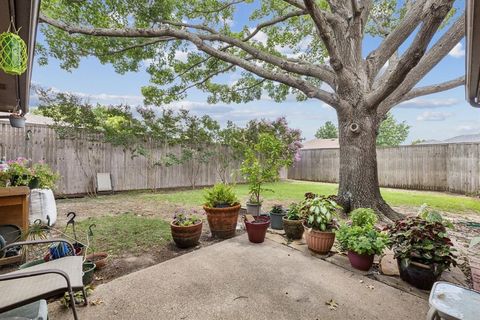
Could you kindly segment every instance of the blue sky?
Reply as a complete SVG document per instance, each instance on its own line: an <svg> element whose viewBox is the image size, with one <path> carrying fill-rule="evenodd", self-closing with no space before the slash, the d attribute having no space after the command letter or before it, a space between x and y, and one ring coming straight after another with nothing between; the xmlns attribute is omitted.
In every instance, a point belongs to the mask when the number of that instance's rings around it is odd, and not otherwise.
<svg viewBox="0 0 480 320"><path fill-rule="evenodd" d="M116 74L112 66L100 64L94 57L82 60L79 68L70 72L60 69L58 61L50 57L48 66L39 66L36 62L33 71L33 83L45 87L79 94L92 102L107 104L127 103L133 106L142 105L141 87L149 84L149 75L144 71L136 73ZM445 139L456 135L480 133L480 110L470 106L465 101L464 86L452 90L411 100L394 108L393 113L397 120L406 121L411 127L407 142L418 139ZM290 99L282 103L276 103L267 98L246 104L226 104L208 105L205 94L193 88L185 100L175 103L173 107L184 107L198 114L208 114L222 123L231 120L240 125L251 119L258 118L272 119L285 115L291 126L302 130L305 139L312 139L316 129L326 121L336 121L336 115L333 109L318 100L300 102ZM447 81L464 74L465 66L465 43L463 39L451 53L422 80L421 85ZM368 37L364 43L365 55L378 45L379 39ZM233 25L243 25L243 18L233 20ZM43 35L39 34L38 41L43 43ZM463 0L455 6L463 8ZM227 76L224 81L232 81Z"/></svg>

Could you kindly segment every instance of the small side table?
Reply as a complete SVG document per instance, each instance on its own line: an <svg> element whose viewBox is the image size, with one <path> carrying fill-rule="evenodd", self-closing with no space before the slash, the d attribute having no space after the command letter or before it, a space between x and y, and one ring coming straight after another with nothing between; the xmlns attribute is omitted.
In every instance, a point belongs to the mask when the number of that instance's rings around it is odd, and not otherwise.
<svg viewBox="0 0 480 320"><path fill-rule="evenodd" d="M480 319L480 292L458 286L447 282L439 281L434 284L431 291L429 299L430 309L427 315L427 320L438 320L442 319L449 320L476 320Z"/></svg>

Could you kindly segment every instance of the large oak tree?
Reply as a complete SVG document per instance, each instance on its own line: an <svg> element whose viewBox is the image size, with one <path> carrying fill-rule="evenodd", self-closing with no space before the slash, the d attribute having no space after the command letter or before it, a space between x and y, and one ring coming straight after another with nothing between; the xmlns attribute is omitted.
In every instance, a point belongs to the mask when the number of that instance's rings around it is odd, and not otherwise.
<svg viewBox="0 0 480 320"><path fill-rule="evenodd" d="M82 57L94 55L103 63L111 63L118 72L135 71L146 65L151 77L151 84L142 88L146 103L160 105L184 98L188 90L194 87L209 93L208 102L246 102L256 100L267 94L276 101L281 101L293 94L298 100L315 99L333 107L338 114L340 149L339 199L347 210L362 207L371 207L393 220L401 216L391 209L381 197L378 183L375 141L378 127L390 109L402 101L456 87L464 83L464 77L422 87L416 87L420 80L445 57L464 36L464 13L452 10L454 0L353 0L149 0L43 0L40 20L43 24L42 30L46 37L46 45L39 47L40 61L45 62L49 54L60 60L65 69L77 68ZM363 52L363 41L367 34L383 38L381 44L371 52ZM242 77L234 83L224 83L219 75L240 71Z"/></svg>

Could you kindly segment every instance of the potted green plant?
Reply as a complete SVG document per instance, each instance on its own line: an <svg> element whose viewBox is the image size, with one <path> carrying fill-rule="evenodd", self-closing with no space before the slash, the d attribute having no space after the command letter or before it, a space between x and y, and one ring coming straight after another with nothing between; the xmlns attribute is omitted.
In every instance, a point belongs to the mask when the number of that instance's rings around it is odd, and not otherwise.
<svg viewBox="0 0 480 320"><path fill-rule="evenodd" d="M334 218L336 215L336 211L339 207L337 203L334 201L332 196L328 197L324 196L316 196L313 198L305 199L301 209L302 215L304 219L305 237L309 249L317 253L324 254L328 253L332 247L335 239L335 232L333 232L336 227L336 222Z"/></svg>
<svg viewBox="0 0 480 320"><path fill-rule="evenodd" d="M272 229L281 230L283 229L283 218L286 214L286 212L281 204L277 204L271 207L273 208L270 211L271 227Z"/></svg>
<svg viewBox="0 0 480 320"><path fill-rule="evenodd" d="M280 169L285 166L291 164L291 159L287 159L283 156L286 148L285 144L273 134L267 133L260 134L257 143L244 151L244 159L240 170L242 174L249 186L249 200L247 203L247 213L256 216L260 215L262 201L261 200L261 194L266 191L274 191L271 189L263 187L268 182L278 181Z"/></svg>
<svg viewBox="0 0 480 320"><path fill-rule="evenodd" d="M391 246L398 263L401 279L420 289L426 290L430 290L434 283L439 278L443 271L456 264L453 245L447 234L446 228L452 224L444 220L438 212L429 210L423 206L418 216L414 217L410 217L397 221L392 225L387 228L389 233Z"/></svg>
<svg viewBox="0 0 480 320"><path fill-rule="evenodd" d="M207 215L207 219L212 236L225 239L234 236L238 219L239 211L241 207L232 187L225 184L216 184L211 188L206 190L204 195L205 201L203 208Z"/></svg>
<svg viewBox="0 0 480 320"><path fill-rule="evenodd" d="M292 203L289 207L287 211L285 216L283 216L283 227L287 238L292 240L301 239L303 235L304 231L303 222L300 211L300 207L297 203Z"/></svg>
<svg viewBox="0 0 480 320"><path fill-rule="evenodd" d="M263 243L266 235L266 232L270 224L270 216L255 216L253 221L248 221L246 216L244 221L248 236L250 242L255 243Z"/></svg>
<svg viewBox="0 0 480 320"><path fill-rule="evenodd" d="M191 213L189 213L185 210L178 210L175 214L173 220L170 225L172 237L174 241L179 248L187 248L192 247L198 244L201 234L202 230L203 222L195 210Z"/></svg>
<svg viewBox="0 0 480 320"><path fill-rule="evenodd" d="M377 217L375 213L372 209L364 208L360 208L352 211L351 216L352 221L351 225L344 223L342 223L336 233L337 239L341 246L342 250L346 250L350 262L353 267L360 270L367 271L372 267L375 254L381 254L388 243L388 238L387 234L380 232L375 228L375 224L377 221Z"/></svg>

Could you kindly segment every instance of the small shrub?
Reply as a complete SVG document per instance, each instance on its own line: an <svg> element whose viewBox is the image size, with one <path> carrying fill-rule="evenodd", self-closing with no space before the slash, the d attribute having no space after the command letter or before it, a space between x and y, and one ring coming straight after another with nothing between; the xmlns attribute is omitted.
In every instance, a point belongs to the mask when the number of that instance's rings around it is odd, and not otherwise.
<svg viewBox="0 0 480 320"><path fill-rule="evenodd" d="M367 227L373 227L377 221L378 220L377 216L373 210L369 208L359 208L352 211L351 214L352 226Z"/></svg>
<svg viewBox="0 0 480 320"><path fill-rule="evenodd" d="M307 227L309 227L316 230L323 231L331 230L335 228L336 224L333 217L336 217L336 210L340 206L330 197L318 196L312 199L306 199L302 205L301 211L306 223Z"/></svg>
<svg viewBox="0 0 480 320"><path fill-rule="evenodd" d="M176 212L173 218L173 224L179 226L188 226L197 224L201 222L201 218L199 216L197 211L195 210L191 213L190 213L183 209L181 209Z"/></svg>
<svg viewBox="0 0 480 320"><path fill-rule="evenodd" d="M387 245L388 243L388 236L384 233L379 232L372 227L368 226L363 227L359 226L349 226L346 224L342 224L336 233L337 239L340 244L341 249L345 251L352 251L358 254L363 255L381 254Z"/></svg>
<svg viewBox="0 0 480 320"><path fill-rule="evenodd" d="M204 197L205 201L205 206L212 208L224 205L231 206L236 206L239 202L231 186L224 184L215 184L211 189L206 189Z"/></svg>
<svg viewBox="0 0 480 320"><path fill-rule="evenodd" d="M280 204L275 204L277 205L273 205L271 210L269 211L272 213L284 213L285 211L282 205Z"/></svg>
<svg viewBox="0 0 480 320"><path fill-rule="evenodd" d="M299 205L295 203L291 203L289 207L286 214L286 219L291 220L300 220L302 219L300 211L300 205Z"/></svg>
<svg viewBox="0 0 480 320"><path fill-rule="evenodd" d="M392 225L388 227L391 245L396 258L404 259L408 262L413 261L418 262L426 265L433 266L435 273L439 274L452 265L456 265L453 245L447 234L446 227L442 217L438 213L426 212L423 210L418 217L410 217L397 221Z"/></svg>

